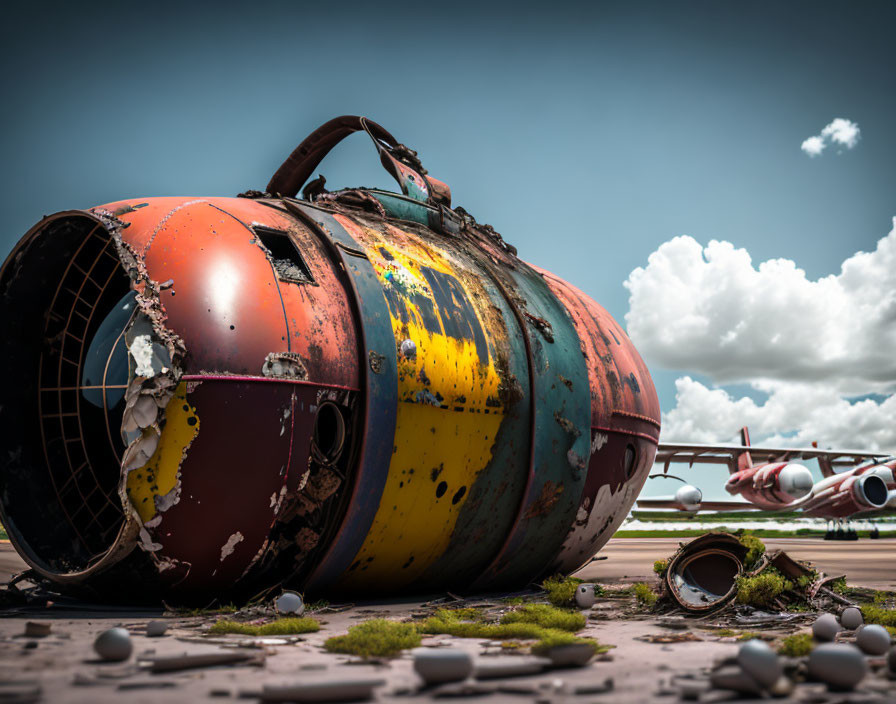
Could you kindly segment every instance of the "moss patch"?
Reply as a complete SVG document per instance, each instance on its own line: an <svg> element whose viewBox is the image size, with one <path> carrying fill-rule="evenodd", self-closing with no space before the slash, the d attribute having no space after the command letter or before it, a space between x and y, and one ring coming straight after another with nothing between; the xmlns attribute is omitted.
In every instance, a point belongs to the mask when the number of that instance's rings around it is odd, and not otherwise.
<svg viewBox="0 0 896 704"><path fill-rule="evenodd" d="M209 633L214 634L239 634L257 636L289 635L316 632L320 629L320 624L314 619L306 617L303 618L285 618L264 624L251 624L228 620L219 620L210 628Z"/></svg>
<svg viewBox="0 0 896 704"><path fill-rule="evenodd" d="M747 604L759 608L763 608L768 606L785 591L793 590L793 584L776 570L768 569L753 577L741 576L737 577L736 582L737 594L736 598L739 603Z"/></svg>
<svg viewBox="0 0 896 704"><path fill-rule="evenodd" d="M890 609L872 604L868 604L860 607L865 623L872 624L876 624L888 627L896 627L896 609Z"/></svg>
<svg viewBox="0 0 896 704"><path fill-rule="evenodd" d="M766 550L764 543L751 532L745 531L737 535L739 541L747 550L744 560L744 566L745 570L750 570L756 567L764 554Z"/></svg>
<svg viewBox="0 0 896 704"><path fill-rule="evenodd" d="M418 625L418 631L427 634L442 634L468 638L480 638L503 641L502 647L509 647L509 639L538 641L532 646L532 652L544 653L553 647L578 643L588 643L596 652L605 652L607 648L590 639L576 636L572 632L584 627L586 620L582 615L542 604L533 604L505 614L498 624L464 618L463 610L441 609Z"/></svg>
<svg viewBox="0 0 896 704"><path fill-rule="evenodd" d="M387 657L396 655L405 649L419 646L421 642L420 634L413 624L401 623L384 619L372 619L350 628L347 634L328 638L323 645L330 652L358 655L364 657Z"/></svg>
<svg viewBox="0 0 896 704"><path fill-rule="evenodd" d="M576 591L579 585L583 583L581 579L556 575L545 580L541 586L547 593L548 600L555 606L561 607L573 605Z"/></svg>
<svg viewBox="0 0 896 704"><path fill-rule="evenodd" d="M501 619L501 624L518 623L530 623L549 628L573 632L580 630L586 626L586 618L581 613L561 609L556 607L544 604L531 604L505 614Z"/></svg>
<svg viewBox="0 0 896 704"><path fill-rule="evenodd" d="M789 635L784 638L778 650L779 654L791 657L799 657L807 655L811 652L814 647L814 641L812 635L807 633Z"/></svg>

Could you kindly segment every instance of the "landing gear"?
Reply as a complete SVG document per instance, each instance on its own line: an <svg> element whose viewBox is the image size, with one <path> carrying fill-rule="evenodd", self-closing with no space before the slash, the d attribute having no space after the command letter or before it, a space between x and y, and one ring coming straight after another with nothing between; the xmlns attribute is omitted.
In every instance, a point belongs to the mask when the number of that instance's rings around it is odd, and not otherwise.
<svg viewBox="0 0 896 704"><path fill-rule="evenodd" d="M854 541L858 540L858 534L849 522L845 522L845 529L843 520L837 519L834 523L835 529L831 530L831 522L828 522L828 528L824 540L850 541Z"/></svg>
<svg viewBox="0 0 896 704"><path fill-rule="evenodd" d="M878 528L877 525L873 525L869 535L870 540L871 539L879 539L880 537L880 533Z"/></svg>

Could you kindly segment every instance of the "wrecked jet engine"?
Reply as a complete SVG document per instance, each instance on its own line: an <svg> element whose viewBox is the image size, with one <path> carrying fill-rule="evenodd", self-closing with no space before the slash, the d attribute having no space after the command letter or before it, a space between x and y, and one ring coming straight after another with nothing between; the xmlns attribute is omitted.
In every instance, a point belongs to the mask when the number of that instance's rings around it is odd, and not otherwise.
<svg viewBox="0 0 896 704"><path fill-rule="evenodd" d="M390 592L433 589L486 590L524 585L548 573L572 571L589 561L622 522L652 467L660 428L657 396L648 370L620 326L597 304L568 283L521 260L493 229L450 205L450 189L425 172L415 154L369 119L347 116L329 122L310 135L277 171L266 190L236 197L135 199L47 216L26 234L5 262L0 277L3 365L17 376L0 391L2 442L0 513L15 548L36 572L62 588L108 597L250 596L268 587L287 585L313 592ZM366 131L402 193L360 188L294 198L328 151L353 131Z"/></svg>

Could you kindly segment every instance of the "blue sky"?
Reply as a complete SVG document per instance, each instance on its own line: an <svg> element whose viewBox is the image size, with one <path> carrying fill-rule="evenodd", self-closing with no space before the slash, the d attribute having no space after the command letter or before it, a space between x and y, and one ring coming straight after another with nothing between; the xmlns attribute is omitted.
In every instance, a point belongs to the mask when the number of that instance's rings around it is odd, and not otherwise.
<svg viewBox="0 0 896 704"><path fill-rule="evenodd" d="M331 117L348 113L369 115L419 152L430 173L452 185L454 201L493 226L527 258L580 286L622 322L630 307L623 281L667 240L687 234L703 245L716 238L748 250L755 263L772 258L790 258L812 279L838 273L842 262L859 250L871 251L890 230L896 210L896 44L892 37L896 5L885 2L595 2L585 9L577 3L452 4L260 3L102 5L94 3L7 7L2 32L2 175L3 255L42 214L133 196L227 195L262 186L303 135ZM387 185L369 145L356 135L322 166L330 185ZM862 130L857 148L810 159L799 145L837 116L855 121ZM685 374L709 384L718 380L696 368L665 369L649 358L665 411L675 406L675 380ZM745 378L730 393L761 401L763 394Z"/></svg>

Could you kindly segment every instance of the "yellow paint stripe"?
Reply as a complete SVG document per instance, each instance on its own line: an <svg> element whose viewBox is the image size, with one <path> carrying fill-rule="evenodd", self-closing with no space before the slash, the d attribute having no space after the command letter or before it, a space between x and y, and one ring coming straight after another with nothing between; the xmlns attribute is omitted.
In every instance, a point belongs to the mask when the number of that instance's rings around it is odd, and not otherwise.
<svg viewBox="0 0 896 704"><path fill-rule="evenodd" d="M398 360L399 392L394 452L380 505L368 535L351 568L342 581L345 586L377 583L398 586L422 575L448 548L455 523L478 475L491 461L491 451L504 414L499 399L500 377L493 363L494 353L484 365L472 340L453 338L424 328L424 317L413 300L425 295L438 315L436 301L420 269L421 265L454 277L460 285L460 274L444 254L404 236L401 249L372 229L358 228L352 233L368 246L368 255L384 286L404 298L410 320L406 323L392 311L392 323L397 345L410 338L417 347L414 359L400 355ZM480 291L478 297L463 289L473 307L488 298ZM493 332L482 326L490 348L494 349Z"/></svg>
<svg viewBox="0 0 896 704"><path fill-rule="evenodd" d="M196 409L187 401L186 382L181 382L176 389L174 396L167 405L164 416L165 422L157 449L146 465L130 472L127 478L127 491L128 497L144 524L156 515L155 496L163 497L177 486L179 471L185 452L198 434L200 425Z"/></svg>

